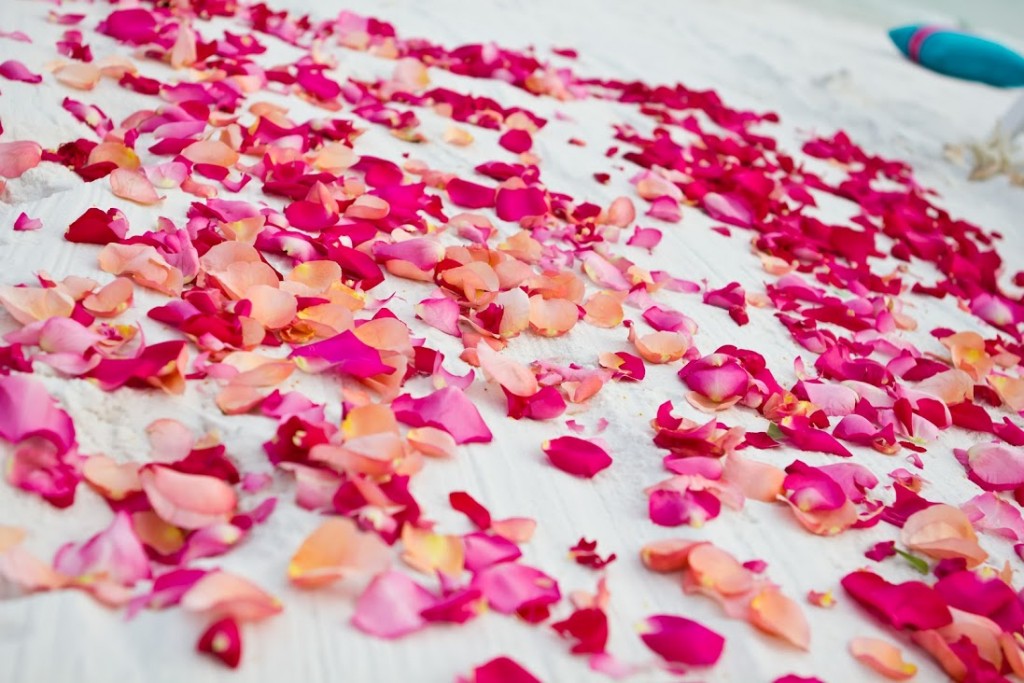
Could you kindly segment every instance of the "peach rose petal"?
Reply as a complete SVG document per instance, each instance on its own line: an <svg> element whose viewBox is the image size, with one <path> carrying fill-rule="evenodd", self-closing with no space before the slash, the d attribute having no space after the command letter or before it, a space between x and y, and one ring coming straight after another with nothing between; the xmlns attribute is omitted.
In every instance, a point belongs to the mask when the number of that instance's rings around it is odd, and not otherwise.
<svg viewBox="0 0 1024 683"><path fill-rule="evenodd" d="M375 534L361 531L350 518L333 518L325 521L306 538L292 557L288 567L288 578L293 584L305 588L315 588L324 586L354 574L376 574L386 569L390 564L390 552L387 545Z"/></svg>
<svg viewBox="0 0 1024 683"><path fill-rule="evenodd" d="M403 545L402 560L412 568L429 575L433 575L439 571L452 578L457 578L462 574L465 563L465 552L462 540L459 536L437 534L425 529L419 529L407 524L403 528L401 540Z"/></svg>
<svg viewBox="0 0 1024 683"><path fill-rule="evenodd" d="M690 550L688 557L689 567L697 581L702 585L724 595L737 595L749 591L753 586L753 576L751 572L728 553L709 543L702 543Z"/></svg>
<svg viewBox="0 0 1024 683"><path fill-rule="evenodd" d="M553 337L565 334L573 328L579 317L579 312L576 304L564 299L546 299L540 295L530 296L529 305L529 322L532 329L537 333L543 336Z"/></svg>
<svg viewBox="0 0 1024 683"><path fill-rule="evenodd" d="M56 79L63 85L80 90L92 90L100 80L102 75L99 68L93 64L82 62L74 62L58 67L54 72Z"/></svg>
<svg viewBox="0 0 1024 683"><path fill-rule="evenodd" d="M110 318L118 316L130 307L133 300L134 288L130 279L122 277L118 277L97 291L89 294L82 301L83 308L94 316L104 318Z"/></svg>
<svg viewBox="0 0 1024 683"><path fill-rule="evenodd" d="M750 603L748 619L753 625L769 634L777 636L803 650L809 650L810 636L810 627L803 612L797 603L784 595L775 587L767 587L753 597Z"/></svg>
<svg viewBox="0 0 1024 683"><path fill-rule="evenodd" d="M239 161L239 154L225 143L217 140L202 140L190 144L181 151L182 156L194 163L209 164L224 167L230 167Z"/></svg>
<svg viewBox="0 0 1024 683"><path fill-rule="evenodd" d="M109 177L112 191L114 195L143 205L152 205L160 202L164 198L157 194L153 185L143 173L135 170L119 168L111 172Z"/></svg>
<svg viewBox="0 0 1024 683"><path fill-rule="evenodd" d="M229 617L241 622L252 622L261 620L281 612L283 608L278 600L247 579L229 572L220 570L207 573L193 585L182 597L181 604L184 609L206 615L214 619Z"/></svg>
<svg viewBox="0 0 1024 683"><path fill-rule="evenodd" d="M945 504L936 504L914 513L908 517L901 533L901 540L910 550L915 550L935 559L963 558L967 563L968 568L976 567L988 557L988 553L979 546L974 528L965 513L959 509Z"/></svg>
<svg viewBox="0 0 1024 683"><path fill-rule="evenodd" d="M517 396L524 397L534 396L540 388L535 375L530 369L493 350L487 343L480 343L477 347L477 354L481 367L486 374L508 391Z"/></svg>
<svg viewBox="0 0 1024 683"><path fill-rule="evenodd" d="M153 508L161 518L170 523L186 529L198 529L212 524L228 521L236 509L237 499L234 490L220 479L207 475L183 473L165 466L149 464L139 470L139 480Z"/></svg>
<svg viewBox="0 0 1024 683"><path fill-rule="evenodd" d="M877 673L891 680L908 680L916 675L917 669L916 665L906 662L899 648L881 639L866 637L858 637L851 640L849 644L850 653L859 661L872 669Z"/></svg>

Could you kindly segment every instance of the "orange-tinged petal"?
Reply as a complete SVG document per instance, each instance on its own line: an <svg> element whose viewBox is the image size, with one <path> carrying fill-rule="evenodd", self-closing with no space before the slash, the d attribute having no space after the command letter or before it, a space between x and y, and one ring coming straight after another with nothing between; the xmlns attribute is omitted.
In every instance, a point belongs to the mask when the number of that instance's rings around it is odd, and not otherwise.
<svg viewBox="0 0 1024 683"><path fill-rule="evenodd" d="M678 332L664 331L658 331L636 338L634 342L638 353L643 359L649 362L659 364L669 363L681 359L690 346L686 337Z"/></svg>
<svg viewBox="0 0 1024 683"><path fill-rule="evenodd" d="M197 529L214 523L228 521L235 510L237 499L234 490L223 481L211 476L185 473L160 465L146 465L139 471L139 479L152 507L163 520L186 529Z"/></svg>
<svg viewBox="0 0 1024 683"><path fill-rule="evenodd" d="M250 289L258 285L264 286L276 289L278 285L277 275L272 267L262 262L245 261L230 264L226 269L217 271L209 271L226 294L235 300L246 298Z"/></svg>
<svg viewBox="0 0 1024 683"><path fill-rule="evenodd" d="M305 539L291 559L288 568L288 577L291 582L304 588L314 588L327 585L352 574L376 574L386 569L390 563L390 552L388 546L375 534L360 531L355 523L349 518L332 518L325 521Z"/></svg>
<svg viewBox="0 0 1024 683"><path fill-rule="evenodd" d="M622 304L623 298L621 294L608 291L600 291L591 296L583 305L586 313L585 320L589 323L601 328L613 328L622 323L624 316Z"/></svg>
<svg viewBox="0 0 1024 683"><path fill-rule="evenodd" d="M169 59L171 65L174 69L178 69L189 66L195 63L197 59L197 44L195 31L184 21L180 21L178 25L177 37L173 46L170 52Z"/></svg>
<svg viewBox="0 0 1024 683"><path fill-rule="evenodd" d="M4 525L0 525L0 553L4 553L11 548L21 543L27 535L24 529Z"/></svg>
<svg viewBox="0 0 1024 683"><path fill-rule="evenodd" d="M53 317L69 317L73 312L75 303L72 298L57 288L23 287L14 287L6 285L0 285L0 303L15 320L24 325L49 319Z"/></svg>
<svg viewBox="0 0 1024 683"><path fill-rule="evenodd" d="M518 544L526 543L531 539L536 529L537 524L535 520L528 518L515 517L501 520L492 521L491 531L504 538Z"/></svg>
<svg viewBox="0 0 1024 683"><path fill-rule="evenodd" d="M750 603L748 620L755 626L768 633L779 637L804 650L808 650L810 641L810 627L803 612L797 603L784 595L776 587L766 587L753 597Z"/></svg>
<svg viewBox="0 0 1024 683"><path fill-rule="evenodd" d="M193 163L202 163L226 167L230 167L239 161L239 154L225 143L218 140L201 140L193 143L184 148L180 154Z"/></svg>
<svg viewBox="0 0 1024 683"><path fill-rule="evenodd" d="M488 344L481 342L476 349L480 366L488 376L514 395L522 397L534 396L540 388L535 375L529 368L493 350Z"/></svg>
<svg viewBox="0 0 1024 683"><path fill-rule="evenodd" d="M88 161L89 165L105 162L112 162L120 168L134 170L140 168L141 162L135 151L121 142L112 140L100 143L89 152Z"/></svg>
<svg viewBox="0 0 1024 683"><path fill-rule="evenodd" d="M457 446L454 438L447 431L427 426L408 430L406 437L411 446L425 455L436 457L455 457Z"/></svg>
<svg viewBox="0 0 1024 683"><path fill-rule="evenodd" d="M155 188L146 176L141 171L119 168L111 172L109 177L112 191L114 195L143 205L152 205L160 202L164 198L157 194Z"/></svg>
<svg viewBox="0 0 1024 683"><path fill-rule="evenodd" d="M90 63L76 61L58 67L54 72L56 79L64 85L81 90L92 90L99 81L102 75L99 67Z"/></svg>
<svg viewBox="0 0 1024 683"><path fill-rule="evenodd" d="M772 465L744 458L736 453L731 453L727 458L723 475L724 480L737 486L745 497L764 502L775 502L783 491L783 485L786 475L785 471Z"/></svg>
<svg viewBox="0 0 1024 683"><path fill-rule="evenodd" d="M872 669L879 674L893 680L907 680L913 677L917 671L916 665L904 661L901 649L881 639L866 637L858 637L851 640L849 646L850 653L859 661Z"/></svg>
<svg viewBox="0 0 1024 683"><path fill-rule="evenodd" d="M709 543L703 543L690 550L688 557L688 563L695 579L703 586L714 590L724 595L735 595L745 593L753 587L753 574L730 554Z"/></svg>
<svg viewBox="0 0 1024 683"><path fill-rule="evenodd" d="M88 312L97 317L110 318L121 314L132 304L134 288L130 279L118 277L95 292L88 294L82 301L82 305Z"/></svg>
<svg viewBox="0 0 1024 683"><path fill-rule="evenodd" d="M324 293L332 286L340 282L342 277L342 269L335 261L316 260L305 262L297 266L289 273L281 284L281 288L301 296L312 296Z"/></svg>
<svg viewBox="0 0 1024 683"><path fill-rule="evenodd" d="M268 329L273 330L280 329L290 324L297 314L297 301L295 295L266 284L258 284L250 287L246 290L245 298L252 303L252 310L250 316L259 322Z"/></svg>
<svg viewBox="0 0 1024 683"><path fill-rule="evenodd" d="M941 339L941 343L950 350L953 366L965 371L976 381L983 379L992 369L994 362L986 352L984 339L977 332L967 331L954 334Z"/></svg>
<svg viewBox="0 0 1024 683"><path fill-rule="evenodd" d="M1024 411L1024 379L1011 377L1003 375L991 374L987 378L987 382L996 392L1002 400L1005 405L1015 412L1019 412Z"/></svg>
<svg viewBox="0 0 1024 683"><path fill-rule="evenodd" d="M132 525L139 540L163 555L170 555L181 550L186 540L186 533L181 529L163 520L154 512L150 510L132 513Z"/></svg>
<svg viewBox="0 0 1024 683"><path fill-rule="evenodd" d="M974 391L974 383L970 375L962 369L951 369L932 376L920 382L914 386L915 390L933 395L949 405L962 402L966 399L973 399Z"/></svg>
<svg viewBox="0 0 1024 683"><path fill-rule="evenodd" d="M901 532L901 540L907 547L936 559L961 558L966 559L968 568L976 567L988 557L988 553L979 546L976 533L965 513L959 509L945 504L937 504L914 513L907 520Z"/></svg>
<svg viewBox="0 0 1024 683"><path fill-rule="evenodd" d="M184 278L180 270L168 264L161 254L152 245L111 243L106 245L101 251L98 258L101 269L115 275L127 275L138 284L171 296L180 296L184 282Z"/></svg>
<svg viewBox="0 0 1024 683"><path fill-rule="evenodd" d="M142 491L142 487L138 476L139 464L130 462L121 464L103 455L96 455L87 458L83 466L83 475L85 480L108 500L115 501L123 500L129 493Z"/></svg>
<svg viewBox="0 0 1024 683"><path fill-rule="evenodd" d="M641 559L644 565L650 570L661 573L666 573L678 571L685 569L689 566L689 556L692 550L703 543L696 541L688 541L681 539L668 539L649 543L641 549Z"/></svg>
<svg viewBox="0 0 1024 683"><path fill-rule="evenodd" d="M615 199L610 206L607 213L607 222L617 227L625 228L632 224L636 217L636 213L634 203L630 198L622 196Z"/></svg>
<svg viewBox="0 0 1024 683"><path fill-rule="evenodd" d="M245 578L225 571L216 570L208 573L193 585L184 595L181 601L182 607L190 611L202 613L212 619L231 617L238 621L258 621L278 613L283 609L279 601Z"/></svg>
<svg viewBox="0 0 1024 683"><path fill-rule="evenodd" d="M531 328L540 335L550 337L563 335L573 328L579 317L578 306L569 300L557 298L546 299L540 295L530 296L529 320Z"/></svg>
<svg viewBox="0 0 1024 683"><path fill-rule="evenodd" d="M402 535L403 550L402 560L411 567L421 572L432 575L439 570L451 577L459 577L464 569L464 546L461 538L457 536L436 534L429 530L416 528L407 523L403 528Z"/></svg>

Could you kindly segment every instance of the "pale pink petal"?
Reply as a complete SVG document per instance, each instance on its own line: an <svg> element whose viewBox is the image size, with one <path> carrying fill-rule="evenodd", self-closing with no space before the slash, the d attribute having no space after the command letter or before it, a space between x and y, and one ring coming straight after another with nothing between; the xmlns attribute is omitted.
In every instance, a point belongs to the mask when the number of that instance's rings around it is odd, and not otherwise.
<svg viewBox="0 0 1024 683"><path fill-rule="evenodd" d="M164 521L186 529L197 529L214 523L228 521L235 510L237 502L234 490L222 480L211 476L185 473L160 465L150 464L140 469L139 478L143 488L154 510Z"/></svg>
<svg viewBox="0 0 1024 683"><path fill-rule="evenodd" d="M163 198L157 194L155 189L147 177L139 171L121 168L117 168L109 175L112 190L114 195L143 205L152 205L160 202Z"/></svg>
<svg viewBox="0 0 1024 683"><path fill-rule="evenodd" d="M391 639L403 636L423 628L427 623L420 613L434 604L435 598L431 593L401 572L391 570L378 574L368 586L357 601L352 623L355 627L364 632L378 637Z"/></svg>
<svg viewBox="0 0 1024 683"><path fill-rule="evenodd" d="M535 375L529 368L514 361L506 356L495 351L486 342L480 342L477 347L477 354L481 368L488 376L514 395L522 397L529 397L537 393L540 388Z"/></svg>
<svg viewBox="0 0 1024 683"><path fill-rule="evenodd" d="M187 610L201 613L215 619L229 617L241 622L258 621L274 615L282 611L283 607L279 601L245 578L225 571L213 571L207 573L188 589L181 600L182 607Z"/></svg>
<svg viewBox="0 0 1024 683"><path fill-rule="evenodd" d="M18 141L14 142L0 142L0 176L11 179L16 178L39 164L42 156L42 148L38 143L29 141Z"/></svg>
<svg viewBox="0 0 1024 683"><path fill-rule="evenodd" d="M491 608L502 614L512 614L525 605L553 604L561 598L557 582L546 574L532 567L511 562L505 562L490 566L478 572L474 577L471 585L481 591Z"/></svg>

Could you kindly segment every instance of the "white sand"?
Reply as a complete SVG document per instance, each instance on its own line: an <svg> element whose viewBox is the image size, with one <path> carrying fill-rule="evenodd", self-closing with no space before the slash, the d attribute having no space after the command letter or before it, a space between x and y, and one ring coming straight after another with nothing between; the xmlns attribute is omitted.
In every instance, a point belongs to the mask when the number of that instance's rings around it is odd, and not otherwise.
<svg viewBox="0 0 1024 683"><path fill-rule="evenodd" d="M592 425L603 416L612 422L605 435L616 464L592 482L565 476L544 463L538 444L566 432L563 424L506 420L501 395L474 385L471 394L496 437L492 445L463 447L453 462L431 462L415 483L417 498L442 530L462 532L466 523L446 505L449 490L468 490L499 516L536 516L539 529L523 560L559 578L563 592L593 588L597 575L566 560L566 549L584 534L621 558L609 568L611 651L628 662L652 662L632 625L654 612L688 615L727 636L726 654L717 667L693 679L747 683L796 672L833 682L871 679L845 651L853 635L887 635L842 596L838 578L864 563L863 549L896 536L888 525L825 540L803 532L784 508L751 502L740 512L728 511L702 529L656 527L647 520L644 487L665 478L647 421L665 399L682 403L682 388L672 367L659 367L639 386L608 385L577 420ZM511 46L571 46L580 50L579 72L715 88L732 106L778 111L783 124L767 130L793 153L809 134L845 129L866 149L912 162L922 183L940 190L945 208L1008 237L1001 250L1014 272L1024 266L1024 193L1001 179L972 185L941 157L942 143L983 136L1013 95L935 76L901 59L884 34L861 24L839 22L781 2L754 0L625 3L615 0L382 2L357 0L346 7L394 21L402 36L425 36L448 45L492 39ZM241 670L232 675L192 651L202 623L178 610L144 614L129 623L78 592L58 592L0 603L0 681L6 683L203 682L216 680L317 683L446 681L499 654L512 655L545 681L561 683L595 676L550 630L491 613L463 627L433 627L395 643L373 640L348 625L358 586L305 594L289 588L284 576L288 558L317 519L293 505L291 487L278 483L279 510L247 543L215 563L251 578L285 601L283 615L245 631L246 652ZM800 602L808 590L835 590L841 604L829 611L805 606L813 632L811 653L800 653L759 634L744 622L727 620L709 599L684 595L671 578L646 573L636 555L643 542L675 536L710 540L742 559L765 559L769 576ZM27 282L37 270L110 279L96 268L96 248L64 242L66 224L90 206L121 207L137 230L148 229L158 214L180 218L190 199L176 193L157 209L140 208L111 196L106 182L83 184L72 174L45 164L10 184L0 211L0 279L8 283ZM84 382L50 378L45 383L75 419L83 453L105 453L119 460L147 458L143 426L158 417L177 417L199 430L216 430L246 471L270 471L260 445L272 434L273 422L259 417L221 417L209 392L195 387L179 398L125 389L107 394ZM632 110L592 101L564 104L536 99L503 84L432 73L433 81L511 104L522 102L544 116L563 111L576 123L553 122L536 138L547 186L601 203L630 192L628 167L603 188L590 175L609 168L603 156L615 121L647 126ZM708 231L711 220L688 208L680 226L664 226L666 237L654 258L630 249L638 263L720 286L734 279L759 292L766 278L740 230L730 239ZM48 75L41 86L0 82L3 140L30 139L48 145L89 133L58 106L65 94L102 107L116 120L153 102L104 82L94 93L69 94ZM0 522L28 527L30 549L46 557L67 540L82 540L107 524L110 515L99 498L82 489L75 507L62 513L7 486L0 486ZM705 354L727 342L764 352L781 382L791 381L796 348L768 311L752 311L752 323L739 330L722 311L702 306L696 296L669 294L663 299L699 321L697 342ZM41 73L60 29L43 21L49 5L7 0L0 5L0 27L33 35L34 46L0 40L0 56L16 56ZM625 349L622 334L580 325L564 339L518 338L507 351L519 359L551 358L591 362L596 350ZM978 493L952 458L949 446L970 444L967 434L953 430L932 446L926 470L929 497L958 504ZM497 157L494 133L473 129L478 142L465 153L437 142L410 150L436 167L469 176L473 164ZM939 350L926 333L938 324L963 329L978 325L948 302L917 300L921 348ZM357 151L392 158L409 148L378 129L361 137ZM340 50L343 74L384 75L392 64ZM427 288L388 281L403 297L393 308L406 321ZM857 458L881 477L906 462L858 450ZM44 221L39 233L14 233L9 228L20 210ZM939 680L941 673L924 655L910 649L921 681ZM413 329L454 359L458 345L421 326ZM982 544L999 564L1013 553L1005 541L984 537ZM163 298L139 290L133 314L140 318ZM749 413L731 411L726 421L761 430L766 424ZM423 111L424 131L436 140L449 123ZM915 578L912 570L890 561L885 574L895 581ZM825 204L825 216L841 220L852 208L836 201ZM88 33L97 58L120 47ZM146 321L149 340L174 338L176 333ZM330 387L296 378L296 386L329 398ZM295 58L294 50L278 45L265 63ZM633 680L664 681L669 675L650 669ZM336 2L290 2L294 7L323 9ZM566 146L572 135L588 141L586 149ZM823 464L828 456L801 454L811 464ZM774 462L789 463L792 452L771 455ZM296 101L296 116L316 114ZM1 319L0 332L14 328L12 320Z"/></svg>

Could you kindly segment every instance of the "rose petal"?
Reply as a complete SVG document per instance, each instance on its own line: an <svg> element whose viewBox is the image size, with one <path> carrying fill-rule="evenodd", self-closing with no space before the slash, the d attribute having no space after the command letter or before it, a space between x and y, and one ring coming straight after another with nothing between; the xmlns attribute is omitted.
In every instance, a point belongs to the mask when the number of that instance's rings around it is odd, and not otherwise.
<svg viewBox="0 0 1024 683"><path fill-rule="evenodd" d="M907 680L913 677L917 671L917 667L913 664L904 661L901 649L881 639L865 637L858 637L851 640L849 644L850 653L859 661L890 680Z"/></svg>
<svg viewBox="0 0 1024 683"><path fill-rule="evenodd" d="M288 567L288 577L291 582L303 588L315 588L330 584L351 574L376 574L386 569L390 563L390 553L386 544L375 534L360 531L352 520L345 518L333 518L325 521L307 537L292 557Z"/></svg>
<svg viewBox="0 0 1024 683"><path fill-rule="evenodd" d="M542 449L554 466L568 473L585 478L591 478L601 471L612 465L612 459L604 449L593 443L577 437L565 436L544 442Z"/></svg>
<svg viewBox="0 0 1024 683"><path fill-rule="evenodd" d="M400 637L418 630L426 625L426 620L419 614L425 609L433 605L435 599L431 593L402 573L393 570L378 574L358 599L352 622L355 627L364 632L378 637L391 639Z"/></svg>
<svg viewBox="0 0 1024 683"><path fill-rule="evenodd" d="M640 634L643 641L649 648L668 662L691 666L711 666L720 659L726 640L717 633L692 620L672 615L656 615L647 618L643 623Z"/></svg>
<svg viewBox="0 0 1024 683"><path fill-rule="evenodd" d="M235 509L237 500L234 490L221 480L211 476L183 473L165 466L151 464L140 468L139 480L154 510L165 521L186 529L197 529L214 523L228 521Z"/></svg>

